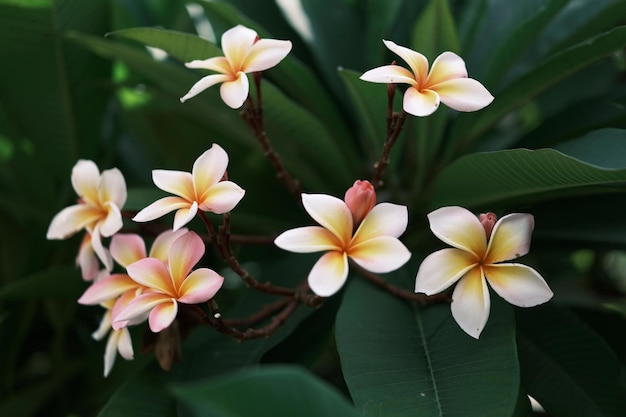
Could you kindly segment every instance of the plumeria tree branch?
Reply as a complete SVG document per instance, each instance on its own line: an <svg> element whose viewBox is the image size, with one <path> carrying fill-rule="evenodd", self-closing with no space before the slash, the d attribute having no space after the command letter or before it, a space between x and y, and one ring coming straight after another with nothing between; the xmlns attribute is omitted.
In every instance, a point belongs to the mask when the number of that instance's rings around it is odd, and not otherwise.
<svg viewBox="0 0 626 417"><path fill-rule="evenodd" d="M407 114L404 110L399 113L391 113L387 118L387 135L379 159L374 165L374 172L372 176L372 183L377 189L383 185L382 177L384 172L390 161L389 156L392 148L396 142L403 128L407 115ZM391 98L389 106L393 100Z"/></svg>

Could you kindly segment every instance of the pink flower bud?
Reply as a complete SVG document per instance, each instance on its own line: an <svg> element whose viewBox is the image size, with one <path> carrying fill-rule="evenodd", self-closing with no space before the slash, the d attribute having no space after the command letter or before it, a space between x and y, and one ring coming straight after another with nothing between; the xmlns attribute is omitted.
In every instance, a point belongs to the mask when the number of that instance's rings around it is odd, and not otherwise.
<svg viewBox="0 0 626 417"><path fill-rule="evenodd" d="M347 190L344 197L345 202L352 214L354 227L357 227L368 213L369 213L376 203L376 193L372 184L366 180L356 180L352 187Z"/></svg>
<svg viewBox="0 0 626 417"><path fill-rule="evenodd" d="M492 230L494 226L497 221L497 215L491 212L487 212L489 213L483 213L479 215L479 220L482 225L483 225L486 235L488 241L490 237Z"/></svg>

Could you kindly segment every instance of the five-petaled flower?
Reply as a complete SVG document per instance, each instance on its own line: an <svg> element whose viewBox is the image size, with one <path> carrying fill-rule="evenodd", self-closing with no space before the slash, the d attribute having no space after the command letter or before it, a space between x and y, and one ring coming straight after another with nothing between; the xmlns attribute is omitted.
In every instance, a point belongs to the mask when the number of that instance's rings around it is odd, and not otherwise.
<svg viewBox="0 0 626 417"><path fill-rule="evenodd" d="M72 169L71 180L74 189L80 198L77 204L65 208L53 218L47 232L47 239L65 239L84 228L91 235L91 246L108 271L112 269L112 259L102 244L101 238L111 236L121 229L123 225L121 210L126 200L127 195L125 179L117 168L105 170L101 174L95 163L89 160L79 160Z"/></svg>
<svg viewBox="0 0 626 417"><path fill-rule="evenodd" d="M181 103L193 97L208 88L221 82L220 92L221 98L229 107L236 109L242 106L249 94L249 82L246 73L264 71L278 64L290 52L292 45L290 41L270 39L258 39L258 35L254 30L238 25L224 32L221 39L221 44L224 56L214 57L204 60L195 60L184 64L189 68L213 70L219 73L205 76L192 86L188 93L181 98Z"/></svg>
<svg viewBox="0 0 626 417"><path fill-rule="evenodd" d="M308 283L313 292L321 296L329 296L335 293L343 286L348 274L348 258L366 270L377 273L386 273L399 268L409 260L411 253L397 238L406 230L408 222L407 207L388 203L380 203L369 210L360 223L354 220L351 208L357 213L362 211L349 206L342 200L332 196L321 194L302 194L302 202L307 213L322 226L301 227L284 232L275 239L275 243L278 247L292 252L305 253L327 251L314 265L308 276ZM361 204L370 205L369 198L363 198Z"/></svg>
<svg viewBox="0 0 626 417"><path fill-rule="evenodd" d="M205 247L201 238L195 232L186 232L171 243L167 264L160 259L149 257L134 262L126 267L129 276L137 283L145 287L144 292L133 299L117 314L113 318L113 329L123 328L129 321L148 316L149 326L152 331L157 333L166 328L175 320L178 310L178 303L191 304L197 304L205 302L211 299L221 287L224 279L212 269L204 268L192 269L204 255Z"/></svg>
<svg viewBox="0 0 626 417"><path fill-rule="evenodd" d="M211 148L203 153L194 163L191 173L172 170L153 170L152 177L155 184L158 188L176 195L162 198L149 205L136 214L133 220L139 222L144 222L156 219L172 211L177 210L174 219L173 229L177 230L192 220L199 210L221 214L225 213L233 209L244 196L245 191L232 181L223 180L228 163L228 155L219 145L213 144Z"/></svg>
<svg viewBox="0 0 626 417"><path fill-rule="evenodd" d="M488 319L490 308L490 300L487 281L493 290L510 303L520 307L530 307L547 302L553 294L542 276L533 269L523 264L502 262L515 259L528 253L534 224L533 215L516 213L507 215L495 222L495 215L490 213L479 218L466 209L459 207L444 207L431 212L428 216L431 230L439 239L454 247L440 250L426 257L419 268L416 279L415 291L431 295L439 293L456 283L452 297L452 315L462 329L474 338L478 338Z"/></svg>
<svg viewBox="0 0 626 417"><path fill-rule="evenodd" d="M438 108L440 101L454 110L468 112L480 110L492 102L493 97L483 85L476 80L469 78L464 61L456 54L448 51L443 53L436 58L429 73L429 64L427 58L421 54L408 48L398 45L391 41L383 40L384 44L393 52L402 58L409 65L411 72L403 67L393 64L380 67L365 72L360 78L365 81L381 83L402 83L411 85L405 92L403 100L403 108L407 113L417 116L427 116L431 114Z"/></svg>

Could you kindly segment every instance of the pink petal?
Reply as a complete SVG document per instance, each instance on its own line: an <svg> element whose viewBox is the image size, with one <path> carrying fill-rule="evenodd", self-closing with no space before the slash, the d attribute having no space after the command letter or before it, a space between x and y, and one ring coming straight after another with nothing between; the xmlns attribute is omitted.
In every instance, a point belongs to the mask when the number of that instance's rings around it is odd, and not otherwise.
<svg viewBox="0 0 626 417"><path fill-rule="evenodd" d="M403 67L396 65L386 65L367 71L361 75L360 79L365 81L379 83L392 83L396 84L398 83L409 84L413 86L417 86L417 82L414 75L410 71Z"/></svg>
<svg viewBox="0 0 626 417"><path fill-rule="evenodd" d="M239 202L243 198L245 191L235 183L230 181L221 181L206 190L200 201L200 208L201 210L218 214L222 214L232 210Z"/></svg>
<svg viewBox="0 0 626 417"><path fill-rule="evenodd" d="M257 33L253 30L245 27L241 25L237 25L223 33L221 40L221 46L225 56L235 71L239 71L243 69L244 59L254 44L257 39Z"/></svg>
<svg viewBox="0 0 626 417"><path fill-rule="evenodd" d="M190 62L185 63L186 68L199 69L206 69L215 71L224 74L231 74L231 68L230 64L226 58L222 56L217 57L213 57L205 60L194 60Z"/></svg>
<svg viewBox="0 0 626 417"><path fill-rule="evenodd" d="M192 86L190 90L182 97L180 99L181 103L183 103L187 100L195 96L214 85L227 81L231 79L231 75L217 74L212 74L202 78Z"/></svg>
<svg viewBox="0 0 626 417"><path fill-rule="evenodd" d="M72 170L71 179L72 186L78 195L86 202L93 205L99 205L98 191L100 179L100 173L96 164L90 160L84 160L80 159L74 166Z"/></svg>
<svg viewBox="0 0 626 417"><path fill-rule="evenodd" d="M427 79L426 86L431 86L451 79L462 78L467 78L467 72L464 60L454 53L449 51L441 54L434 61Z"/></svg>
<svg viewBox="0 0 626 417"><path fill-rule="evenodd" d="M151 288L168 295L168 297L174 297L176 293L168 270L164 264L160 260L153 258L145 258L131 264L126 267L129 276L137 283L146 287Z"/></svg>
<svg viewBox="0 0 626 417"><path fill-rule="evenodd" d="M131 219L136 222L147 222L161 217L175 210L183 208L187 208L191 206L191 203L183 198L170 196L172 197L165 197L158 200L141 210Z"/></svg>
<svg viewBox="0 0 626 417"><path fill-rule="evenodd" d="M124 206L127 198L127 192L125 180L121 172L116 168L103 171L100 179L98 191L100 203L111 202L120 208Z"/></svg>
<svg viewBox="0 0 626 417"><path fill-rule="evenodd" d="M188 232L188 229L184 228L181 228L177 230L168 230L158 235L153 242L151 247L149 256L153 258L157 258L166 264L168 263L169 253L171 246L173 242L184 234Z"/></svg>
<svg viewBox="0 0 626 417"><path fill-rule="evenodd" d="M238 72L235 79L234 79L223 82L220 88L220 95L223 101L230 107L234 109L239 109L243 104L247 98L249 93L249 80L244 72Z"/></svg>
<svg viewBox="0 0 626 417"><path fill-rule="evenodd" d="M177 314L178 308L177 301L173 299L169 302L165 302L154 307L149 315L149 326L152 332L157 333L170 326L175 319Z"/></svg>
<svg viewBox="0 0 626 417"><path fill-rule="evenodd" d="M443 207L432 212L428 216L431 230L439 239L446 243L459 249L467 251L482 259L486 249L487 239L485 231L477 216L476 216L465 208L455 206Z"/></svg>
<svg viewBox="0 0 626 417"><path fill-rule="evenodd" d="M146 250L143 238L137 234L117 234L112 237L110 245L110 251L113 258L117 263L124 267L138 260L146 257Z"/></svg>
<svg viewBox="0 0 626 417"><path fill-rule="evenodd" d="M178 301L187 304L196 304L203 303L213 298L223 284L224 278L211 269L205 268L200 268L193 271L183 282L179 289L178 295L179 293Z"/></svg>
<svg viewBox="0 0 626 417"><path fill-rule="evenodd" d="M51 222L46 235L47 239L65 239L87 226L96 222L102 215L102 211L94 206L83 204L77 204L65 208L55 215Z"/></svg>
<svg viewBox="0 0 626 417"><path fill-rule="evenodd" d="M263 71L275 66L286 57L291 50L292 46L291 42L287 40L263 39L259 39L252 47L249 51L243 63L242 70L247 73L259 71Z"/></svg>
<svg viewBox="0 0 626 417"><path fill-rule="evenodd" d="M93 283L82 295L78 300L78 304L89 305L96 305L115 298L127 291L138 287L137 283L125 274L112 274Z"/></svg>
<svg viewBox="0 0 626 417"><path fill-rule="evenodd" d="M498 220L494 226L485 257L485 264L491 264L515 259L527 254L530 248L532 232L534 228L534 217L529 214L514 213L505 216Z"/></svg>
<svg viewBox="0 0 626 417"><path fill-rule="evenodd" d="M410 86L405 92L403 99L403 109L408 113L418 117L427 116L435 112L439 106L440 98L438 94L431 90L419 90Z"/></svg>
<svg viewBox="0 0 626 417"><path fill-rule="evenodd" d="M343 245L334 234L327 229L319 226L309 226L289 230L284 232L277 237L274 242L279 248L289 251L299 253L307 253L330 250L343 251Z"/></svg>
<svg viewBox="0 0 626 417"><path fill-rule="evenodd" d="M479 82L470 78L462 78L458 79L452 79L429 87L439 94L440 100L447 106L457 111L468 112L480 110L490 104L494 98L484 86Z"/></svg>
<svg viewBox="0 0 626 417"><path fill-rule="evenodd" d="M123 222L121 212L118 206L111 202L105 204L104 207L107 211L107 215L100 221L100 225L99 227L101 235L105 237L109 237L113 235L119 231L123 226Z"/></svg>
<svg viewBox="0 0 626 417"><path fill-rule="evenodd" d="M128 304L144 292L145 287L138 286L134 289L131 289L125 292L117 298L110 311L111 313L111 317L117 317L121 311L125 309ZM117 328L126 327L132 325L139 324L147 319L147 314L142 316L138 316L130 320L122 321L124 322L119 321L117 324Z"/></svg>
<svg viewBox="0 0 626 417"><path fill-rule="evenodd" d="M172 278L177 295L180 287L185 279L192 269L199 261L205 253L205 247L201 238L194 232L188 232L174 241L171 246L168 258L170 275Z"/></svg>
<svg viewBox="0 0 626 417"><path fill-rule="evenodd" d="M190 202L196 199L192 175L187 172L172 170L152 170L152 178L155 185L162 190L182 198Z"/></svg>
<svg viewBox="0 0 626 417"><path fill-rule="evenodd" d="M322 256L314 265L308 276L308 283L312 291L319 296L326 297L333 295L344 285L348 275L348 263L346 253L337 251L330 251Z"/></svg>
<svg viewBox="0 0 626 417"><path fill-rule="evenodd" d="M204 152L201 156L197 158L193 165L192 174L193 189L195 190L195 200L197 196L198 201L202 201L204 193L211 187L219 182L223 177L228 165L229 159L227 154L223 148L216 144L213 144L210 149Z"/></svg>
<svg viewBox="0 0 626 417"><path fill-rule="evenodd" d="M344 201L332 196L321 194L306 194L302 193L302 202L305 209L312 218L322 226L330 231L342 242L344 247L351 239L353 230L352 215Z"/></svg>
<svg viewBox="0 0 626 417"><path fill-rule="evenodd" d="M355 246L351 246L348 252L348 256L354 261L366 270L377 273L386 273L398 269L410 259L411 254L408 250L397 238L389 236L382 236L367 240Z"/></svg>
<svg viewBox="0 0 626 417"><path fill-rule="evenodd" d="M79 252L76 261L77 265L80 267L83 280L90 281L98 277L100 265L91 245L91 237L89 233L85 233L83 239L79 248Z"/></svg>
<svg viewBox="0 0 626 417"><path fill-rule="evenodd" d="M146 314L159 304L175 302L174 299L164 294L151 292L153 293L144 293L135 298L124 307L118 314L113 316L113 322L112 327L116 330L126 326L129 321L133 321L139 318L144 318Z"/></svg>
<svg viewBox="0 0 626 417"><path fill-rule="evenodd" d="M488 319L490 311L490 300L487 286L480 268L474 268L462 279L457 283L453 293L453 300L451 306L452 314L455 320L464 331L471 336L478 339Z"/></svg>
<svg viewBox="0 0 626 417"><path fill-rule="evenodd" d="M440 293L452 285L460 279L472 269L478 267L478 259L472 254L462 250L454 248L447 248L435 252L426 257L422 262L417 273L415 287L415 292L424 293L428 295L432 295Z"/></svg>
<svg viewBox="0 0 626 417"><path fill-rule="evenodd" d="M408 211L406 206L399 205L388 203L381 203L377 205L368 213L355 233L352 242L369 240L376 237L383 236L399 237L406 229L408 222Z"/></svg>
<svg viewBox="0 0 626 417"><path fill-rule="evenodd" d="M530 307L545 303L552 298L553 293L541 275L531 268L525 265L519 264L499 264L484 267L486 278L492 288L503 298L512 304L521 307Z"/></svg>
<svg viewBox="0 0 626 417"><path fill-rule="evenodd" d="M408 64L414 74L416 80L420 85L426 82L428 72L428 60L424 55L405 47L398 45L391 41L383 40L386 47L399 56Z"/></svg>
<svg viewBox="0 0 626 417"><path fill-rule="evenodd" d="M196 215L198 210L198 206L196 200L188 207L184 207L179 209L175 214L174 219L173 229L175 232L191 221Z"/></svg>

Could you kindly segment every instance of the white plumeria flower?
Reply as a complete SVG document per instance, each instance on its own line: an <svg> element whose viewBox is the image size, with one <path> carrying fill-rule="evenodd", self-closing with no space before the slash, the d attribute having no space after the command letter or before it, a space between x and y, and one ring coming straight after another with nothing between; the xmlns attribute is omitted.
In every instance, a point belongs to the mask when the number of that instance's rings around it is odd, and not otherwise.
<svg viewBox="0 0 626 417"><path fill-rule="evenodd" d="M175 210L173 230L177 230L192 220L199 210L221 214L225 213L233 209L244 196L245 191L232 181L222 181L229 161L227 153L218 144L213 144L211 148L203 153L194 163L191 173L172 170L152 170L152 177L156 186L164 191L177 195L162 198L158 200L141 210L132 220L139 222L144 222L153 220Z"/></svg>
<svg viewBox="0 0 626 417"><path fill-rule="evenodd" d="M452 297L451 309L453 317L462 329L472 337L478 338L488 319L490 308L490 300L487 282L496 293L513 305L521 307L530 307L547 302L554 294L538 272L523 264L503 262L515 259L528 253L534 224L533 215L516 213L507 215L495 222L496 216L490 213L479 218L469 211L461 207L444 207L431 212L428 216L431 230L439 239L454 247L440 250L426 257L419 268L416 279L415 291L431 295L439 293L456 283Z"/></svg>
<svg viewBox="0 0 626 417"><path fill-rule="evenodd" d="M228 106L234 109L240 108L248 97L249 89L249 82L246 73L264 71L278 64L290 51L292 46L291 41L270 39L259 39L257 34L254 30L238 25L224 32L221 38L221 44L224 56L210 58L205 60L195 60L184 64L189 68L211 70L219 73L209 75L194 84L187 94L180 99L183 102L195 96L206 89L221 82L220 93L221 97Z"/></svg>
<svg viewBox="0 0 626 417"><path fill-rule="evenodd" d="M80 198L78 204L67 207L57 214L52 220L47 233L47 239L66 239L78 231L84 229L88 231L91 237L91 246L108 271L112 269L112 259L102 244L101 238L111 236L121 229L123 225L121 210L127 198L126 184L123 176L119 170L115 168L103 171L101 175L94 161L86 160L79 160L72 169L71 180L74 189Z"/></svg>
<svg viewBox="0 0 626 417"><path fill-rule="evenodd" d="M101 305L107 309L102 319L99 328L91 336L96 340L100 340L108 334L109 336L107 340L104 357L104 376L107 377L111 370L115 362L117 351L125 360L133 360L134 354L130 333L127 327L116 330L112 328L112 317L114 311L127 303L129 300L127 299L120 303L119 300L111 299Z"/></svg>
<svg viewBox="0 0 626 417"><path fill-rule="evenodd" d="M387 65L367 71L360 78L366 81L380 83L402 83L411 85L404 94L403 103L403 108L407 113L417 116L427 116L433 113L438 107L440 102L457 111L468 112L480 110L492 102L494 98L484 86L476 80L468 78L465 61L453 52L444 52L436 58L429 73L429 64L427 58L421 54L408 48L398 45L391 41L383 40L386 47L399 56L409 65L411 71L397 65Z"/></svg>
<svg viewBox="0 0 626 417"><path fill-rule="evenodd" d="M411 255L407 248L397 239L406 229L408 222L407 207L388 203L381 203L373 207L365 216L360 224L354 224L352 211L345 202L338 198L322 194L302 194L302 203L308 214L322 226L301 227L284 232L275 239L275 243L278 247L292 252L305 253L327 251L316 263L308 275L308 283L313 292L321 296L330 296L337 292L344 284L348 275L348 258L366 270L377 273L385 273L397 269L406 263ZM365 198L364 204L370 204Z"/></svg>

